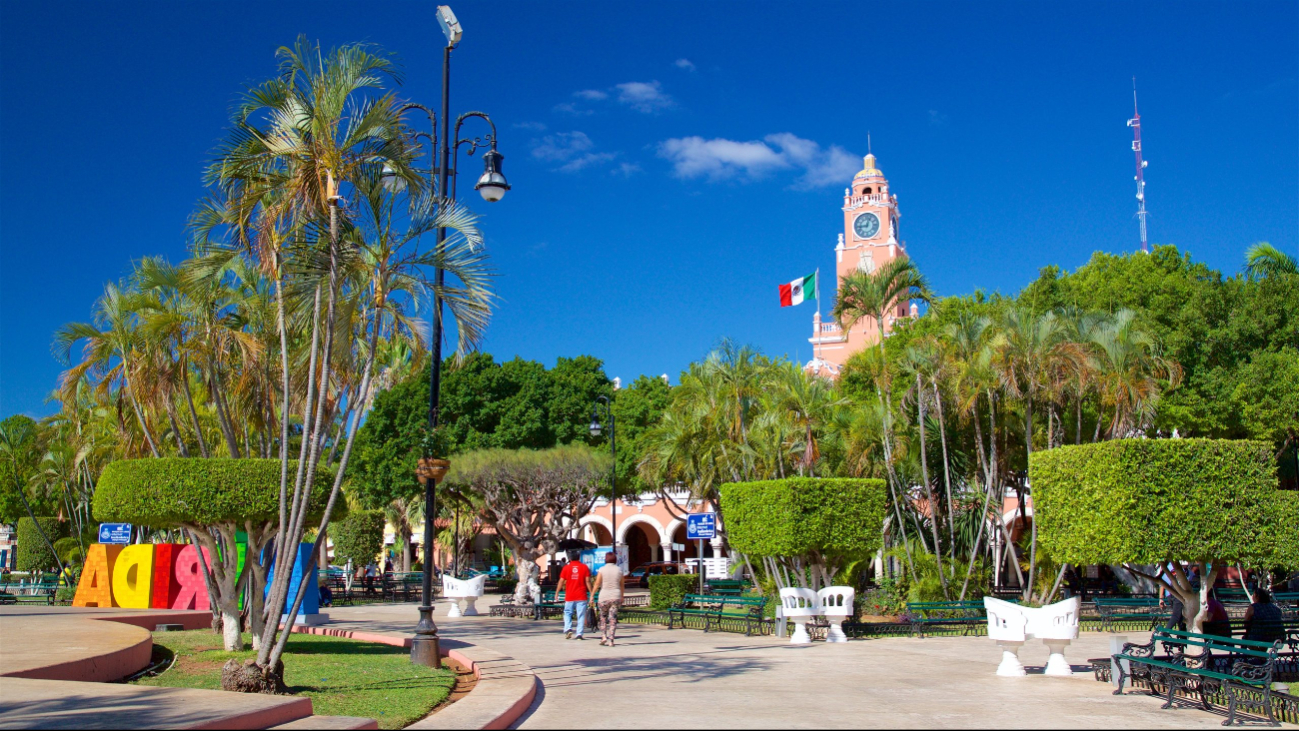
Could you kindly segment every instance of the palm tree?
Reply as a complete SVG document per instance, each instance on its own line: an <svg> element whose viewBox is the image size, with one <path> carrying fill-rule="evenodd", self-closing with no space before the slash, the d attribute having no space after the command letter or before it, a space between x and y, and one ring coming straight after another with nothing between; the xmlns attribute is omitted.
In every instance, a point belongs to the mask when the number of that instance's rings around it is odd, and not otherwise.
<svg viewBox="0 0 1299 731"><path fill-rule="evenodd" d="M886 325L885 317L891 310L908 300L931 301L932 296L925 278L908 258L895 258L871 272L857 271L841 278L838 296L832 314L846 333L864 318L876 322L881 366L876 388L884 403L884 428L882 434L887 475L900 530L909 556L910 551L901 514L897 508L903 492L893 466L891 385L884 345Z"/></svg>
<svg viewBox="0 0 1299 731"><path fill-rule="evenodd" d="M106 393L121 381L119 391L131 406L144 439L154 457L159 457L159 451L138 395L132 384L132 374L138 370L142 340L135 311L137 304L134 293L109 283L96 303L94 323L69 323L56 331L54 347L56 357L65 363L70 363L72 345L84 339L82 360L62 376L62 389L75 388L82 378L93 370L102 371L99 381L101 391Z"/></svg>
<svg viewBox="0 0 1299 731"><path fill-rule="evenodd" d="M1266 242L1260 242L1251 246L1246 253L1246 262L1245 271L1250 280L1274 277L1291 276L1299 274L1299 264L1294 257L1283 252Z"/></svg>
<svg viewBox="0 0 1299 731"><path fill-rule="evenodd" d="M921 482L925 496L934 548L933 553L938 566L938 572L943 593L947 595L947 575L943 572L942 545L939 538L938 526L942 519L942 511L934 498L929 478L927 452L925 405L928 399L925 381L935 371L937 356L935 345L932 341L922 340L919 344L908 346L900 364L904 372L911 372L914 376L915 386L908 393L916 402L916 425L919 436L919 458L921 469ZM950 481L948 491L950 509Z"/></svg>
<svg viewBox="0 0 1299 731"><path fill-rule="evenodd" d="M1060 321L1052 311L1036 316L1028 308L1016 307L1006 311L1000 324L1001 333L996 348L995 364L1002 384L1011 395L1020 399L1024 410L1026 464L1032 452L1034 404L1049 387L1053 376L1061 367L1061 363L1069 356ZM1031 526L1029 576L1024 588L1024 599L1030 598L1035 576L1037 539L1037 520L1033 519Z"/></svg>
<svg viewBox="0 0 1299 731"><path fill-rule="evenodd" d="M1144 428L1153 420L1154 410L1161 392L1161 381L1174 386L1181 377L1180 365L1160 355L1154 338L1140 328L1136 315L1132 310L1123 309L1096 330L1091 337L1099 373L1096 378L1103 404L1114 410L1108 431L1111 438L1124 438L1136 429Z"/></svg>

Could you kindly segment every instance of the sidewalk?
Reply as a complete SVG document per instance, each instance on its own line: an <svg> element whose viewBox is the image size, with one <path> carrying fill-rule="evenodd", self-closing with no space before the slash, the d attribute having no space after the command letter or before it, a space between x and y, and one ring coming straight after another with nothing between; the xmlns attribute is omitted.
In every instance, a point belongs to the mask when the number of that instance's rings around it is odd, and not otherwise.
<svg viewBox="0 0 1299 731"><path fill-rule="evenodd" d="M544 686L519 728L834 728L878 727L1139 728L1219 728L1224 717L1192 708L1160 709L1161 700L1142 695L1112 696L1112 686L1094 681L1085 661L1109 654L1109 634L1086 633L1065 652L1078 674L1071 678L1046 677L1002 678L994 675L1001 651L986 637L901 638L858 640L842 645L793 646L774 638L622 624L617 648L600 647L598 632L588 629L586 641L564 641L559 622L485 617L437 618L440 636L492 647L531 666ZM374 605L331 609L331 626L408 634L418 617L414 605ZM1029 642L1020 654L1026 666L1040 668L1048 655L1042 642ZM1141 633L1128 633L1129 640L1145 640Z"/></svg>

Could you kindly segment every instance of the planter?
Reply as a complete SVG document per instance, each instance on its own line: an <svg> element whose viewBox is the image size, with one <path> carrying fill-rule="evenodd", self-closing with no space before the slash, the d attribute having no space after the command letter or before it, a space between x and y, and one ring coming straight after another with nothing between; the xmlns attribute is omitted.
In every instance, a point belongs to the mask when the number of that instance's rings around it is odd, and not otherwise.
<svg viewBox="0 0 1299 731"><path fill-rule="evenodd" d="M440 483L447 473L450 467L450 463L448 460L433 458L421 458L418 462L416 470L417 477L422 480L432 480L436 483Z"/></svg>

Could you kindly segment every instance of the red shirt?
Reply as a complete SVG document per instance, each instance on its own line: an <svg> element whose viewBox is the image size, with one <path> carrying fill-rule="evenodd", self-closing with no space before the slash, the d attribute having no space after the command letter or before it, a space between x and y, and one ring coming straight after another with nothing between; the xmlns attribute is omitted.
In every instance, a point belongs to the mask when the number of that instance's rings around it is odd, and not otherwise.
<svg viewBox="0 0 1299 731"><path fill-rule="evenodd" d="M587 566L579 561L574 561L567 564L561 571L561 579L564 583L564 601L586 601L588 597L587 581L591 574Z"/></svg>

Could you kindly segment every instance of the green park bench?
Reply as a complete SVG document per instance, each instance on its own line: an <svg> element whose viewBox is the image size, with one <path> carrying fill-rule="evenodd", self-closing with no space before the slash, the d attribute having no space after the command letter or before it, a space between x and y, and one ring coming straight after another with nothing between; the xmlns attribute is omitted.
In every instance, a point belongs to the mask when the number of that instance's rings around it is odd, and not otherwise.
<svg viewBox="0 0 1299 731"><path fill-rule="evenodd" d="M564 608L563 591L556 589L552 590L543 591L541 595L541 601L533 604L534 620L541 620L545 618L548 612L557 610L562 612Z"/></svg>
<svg viewBox="0 0 1299 731"><path fill-rule="evenodd" d="M739 596L743 594L745 590L747 582L742 580L728 579L717 579L706 581L706 587L709 594L732 596Z"/></svg>
<svg viewBox="0 0 1299 731"><path fill-rule="evenodd" d="M1153 597L1096 597L1094 601L1102 622L1102 628L1106 631L1115 631L1115 623L1121 621L1134 621L1149 622L1149 627L1153 629L1158 622L1166 619L1170 616L1168 611L1160 608L1158 599Z"/></svg>
<svg viewBox="0 0 1299 731"><path fill-rule="evenodd" d="M1219 689L1226 693L1228 700L1228 716L1222 725L1231 725L1235 722L1236 710L1241 701L1251 706L1258 706L1257 698L1240 698L1239 691L1248 688L1252 695L1261 692L1263 696L1261 705L1272 724L1279 726L1272 710L1271 687L1281 642L1268 643L1218 637L1162 628L1154 633L1147 644L1125 643L1121 652L1112 656L1119 673L1115 695L1122 695L1124 682L1128 677L1149 681L1152 696L1157 685L1166 688L1167 699L1162 708L1172 708L1177 690L1198 692L1202 709L1210 710L1209 693ZM1167 655L1161 658L1155 657L1156 645L1162 645Z"/></svg>
<svg viewBox="0 0 1299 731"><path fill-rule="evenodd" d="M745 636L752 636L755 626L761 634L761 626L765 621L764 612L767 600L765 597L750 597L709 594L686 594L683 600L669 608L669 629L675 628L677 622L681 622L681 628L686 628L685 621L687 616L704 617L704 632L710 632L714 624L721 630L723 620L728 619L745 622Z"/></svg>
<svg viewBox="0 0 1299 731"><path fill-rule="evenodd" d="M906 611L914 616L910 623L912 632L923 639L926 628L944 626L961 626L965 635L975 630L986 621L986 611L983 600L973 600L932 602L906 602ZM1017 598L1007 601L1017 602Z"/></svg>
<svg viewBox="0 0 1299 731"><path fill-rule="evenodd" d="M44 580L34 583L25 583L12 582L0 584L0 605L25 604L40 604L52 606L55 602L56 593L59 587L57 580Z"/></svg>

